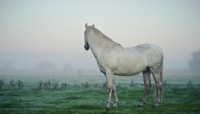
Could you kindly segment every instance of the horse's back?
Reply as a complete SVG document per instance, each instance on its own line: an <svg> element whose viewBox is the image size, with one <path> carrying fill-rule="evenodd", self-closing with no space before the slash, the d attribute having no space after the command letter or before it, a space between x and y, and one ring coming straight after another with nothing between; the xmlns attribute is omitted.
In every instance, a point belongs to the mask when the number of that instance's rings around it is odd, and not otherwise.
<svg viewBox="0 0 200 114"><path fill-rule="evenodd" d="M155 45L151 44L140 44L142 45L133 46L135 47L124 48L124 52L136 54L143 56L151 56L155 55L155 54L160 56L164 56L163 53L162 49L159 47Z"/></svg>
<svg viewBox="0 0 200 114"><path fill-rule="evenodd" d="M137 51L138 53L145 54L147 56L151 56L157 54L159 54L159 56L164 56L163 53L162 49L159 47L155 45L151 44L140 44L142 45L138 45L134 47L128 48L125 49L129 49L133 51Z"/></svg>
<svg viewBox="0 0 200 114"><path fill-rule="evenodd" d="M140 44L142 45L138 45L130 48L135 49L141 52L150 51L158 51L162 53L163 53L161 48L155 45L151 44Z"/></svg>

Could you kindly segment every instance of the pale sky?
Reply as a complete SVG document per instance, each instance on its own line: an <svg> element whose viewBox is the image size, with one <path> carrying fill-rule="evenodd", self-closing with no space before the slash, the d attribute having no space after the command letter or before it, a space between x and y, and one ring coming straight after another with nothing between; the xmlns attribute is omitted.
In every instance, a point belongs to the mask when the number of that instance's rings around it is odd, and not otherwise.
<svg viewBox="0 0 200 114"><path fill-rule="evenodd" d="M45 61L54 63L59 70L66 63L71 64L72 67L76 69L80 68L93 69L98 69L95 59L90 51L85 51L84 46L84 40L85 22L89 25L95 24L95 27L116 42L120 43L124 47L130 47L145 43L151 43L159 46L163 49L165 57L164 64L164 69L186 69L188 62L191 57L191 53L200 49L200 0L139 0L82 0L6 0L0 0L0 69L2 69L5 64L10 61L12 62L14 68L22 69L26 66L28 69L35 68L36 63Z"/></svg>

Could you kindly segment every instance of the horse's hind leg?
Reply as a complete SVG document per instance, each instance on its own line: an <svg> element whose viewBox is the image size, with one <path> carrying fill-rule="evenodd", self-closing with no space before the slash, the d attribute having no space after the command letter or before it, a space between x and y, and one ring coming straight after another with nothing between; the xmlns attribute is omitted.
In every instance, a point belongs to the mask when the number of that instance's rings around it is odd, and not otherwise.
<svg viewBox="0 0 200 114"><path fill-rule="evenodd" d="M113 85L112 89L114 98L115 98L115 103L114 101L113 107L117 107L118 99L116 91L116 88L114 84L114 79L113 81Z"/></svg>
<svg viewBox="0 0 200 114"><path fill-rule="evenodd" d="M145 89L143 97L141 101L141 102L137 105L141 107L141 105L142 107L144 103L145 104L147 97L149 93L151 87L151 83L150 76L151 72L149 71L144 71L143 74L144 85Z"/></svg>
<svg viewBox="0 0 200 114"><path fill-rule="evenodd" d="M154 106L155 107L157 107L160 102L161 104L162 90L162 76L161 72L163 71L158 71L160 72L152 72L156 85L156 100Z"/></svg>

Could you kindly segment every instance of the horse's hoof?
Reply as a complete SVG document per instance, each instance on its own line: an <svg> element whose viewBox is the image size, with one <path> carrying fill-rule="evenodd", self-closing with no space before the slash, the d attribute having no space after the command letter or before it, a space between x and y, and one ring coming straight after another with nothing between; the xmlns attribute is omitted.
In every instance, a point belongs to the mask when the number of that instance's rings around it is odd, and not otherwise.
<svg viewBox="0 0 200 114"><path fill-rule="evenodd" d="M158 106L158 104L154 104L153 107L157 108Z"/></svg>
<svg viewBox="0 0 200 114"><path fill-rule="evenodd" d="M107 103L106 107L105 105L106 110L109 110L111 103Z"/></svg>
<svg viewBox="0 0 200 114"><path fill-rule="evenodd" d="M142 107L143 105L138 104L137 107Z"/></svg>
<svg viewBox="0 0 200 114"><path fill-rule="evenodd" d="M141 107L143 106L143 103L140 103L136 106Z"/></svg>
<svg viewBox="0 0 200 114"><path fill-rule="evenodd" d="M117 108L117 105L113 105L114 108Z"/></svg>
<svg viewBox="0 0 200 114"><path fill-rule="evenodd" d="M106 111L109 111L110 107L105 107Z"/></svg>
<svg viewBox="0 0 200 114"><path fill-rule="evenodd" d="M117 102L113 104L113 108L114 106L116 108L118 103Z"/></svg>

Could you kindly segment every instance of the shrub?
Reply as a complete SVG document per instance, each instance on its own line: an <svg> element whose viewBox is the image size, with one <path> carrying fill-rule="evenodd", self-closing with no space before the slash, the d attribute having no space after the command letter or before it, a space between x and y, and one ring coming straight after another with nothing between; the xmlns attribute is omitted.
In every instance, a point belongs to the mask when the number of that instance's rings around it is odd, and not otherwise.
<svg viewBox="0 0 200 114"><path fill-rule="evenodd" d="M54 91L58 89L58 85L59 81L53 80L53 85L52 83L53 88L52 86L52 91Z"/></svg>
<svg viewBox="0 0 200 114"><path fill-rule="evenodd" d="M24 86L23 82L22 81L18 79L17 83L18 87L18 90L21 90Z"/></svg>
<svg viewBox="0 0 200 114"><path fill-rule="evenodd" d="M86 83L81 83L81 85L86 89L90 87L88 86L90 86L88 82L86 80Z"/></svg>
<svg viewBox="0 0 200 114"><path fill-rule="evenodd" d="M195 73L199 73L200 71L200 58L199 60L200 56L200 50L199 50L195 52L194 52L191 54L192 58L192 60L191 58L188 64L189 70L189 71Z"/></svg>
<svg viewBox="0 0 200 114"><path fill-rule="evenodd" d="M190 80L189 80L186 85L188 87L192 87L193 86L193 82Z"/></svg>
<svg viewBox="0 0 200 114"><path fill-rule="evenodd" d="M163 87L167 87L171 86L171 82L173 81L169 82L165 80L163 83Z"/></svg>
<svg viewBox="0 0 200 114"><path fill-rule="evenodd" d="M15 81L12 79L10 82L10 86L8 88L10 89L11 87L12 91L13 91L17 89L16 86Z"/></svg>
<svg viewBox="0 0 200 114"><path fill-rule="evenodd" d="M106 81L103 85L103 89L107 89L107 83Z"/></svg>
<svg viewBox="0 0 200 114"><path fill-rule="evenodd" d="M175 86L171 87L171 89L175 94L180 90L176 84Z"/></svg>
<svg viewBox="0 0 200 114"><path fill-rule="evenodd" d="M68 84L65 82L66 83L62 83L62 88L63 86L66 90L66 88Z"/></svg>
<svg viewBox="0 0 200 114"><path fill-rule="evenodd" d="M131 87L133 87L137 85L138 84L131 79L131 83L128 85Z"/></svg>
<svg viewBox="0 0 200 114"><path fill-rule="evenodd" d="M4 82L3 80L0 80L0 90L3 88Z"/></svg>
<svg viewBox="0 0 200 114"><path fill-rule="evenodd" d="M98 84L95 84L92 86L97 87L98 87Z"/></svg>
<svg viewBox="0 0 200 114"><path fill-rule="evenodd" d="M122 88L121 84L118 84L116 87L116 89L118 89Z"/></svg>
<svg viewBox="0 0 200 114"><path fill-rule="evenodd" d="M38 84L39 85L37 89L35 90L37 91L42 90L43 81L42 83L41 79Z"/></svg>

